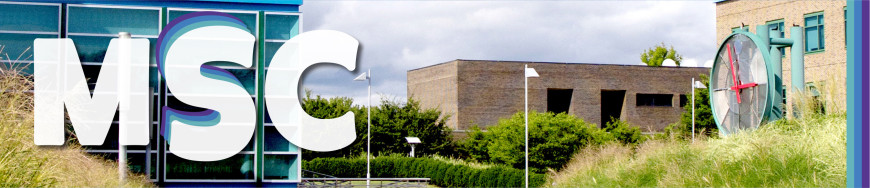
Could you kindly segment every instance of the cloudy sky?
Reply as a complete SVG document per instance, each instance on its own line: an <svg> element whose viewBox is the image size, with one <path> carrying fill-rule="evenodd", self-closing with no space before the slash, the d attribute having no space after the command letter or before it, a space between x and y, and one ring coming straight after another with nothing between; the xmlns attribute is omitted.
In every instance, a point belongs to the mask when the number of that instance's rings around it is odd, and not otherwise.
<svg viewBox="0 0 870 188"><path fill-rule="evenodd" d="M303 31L327 29L346 32L361 42L357 70L351 73L336 65L318 66L307 70L302 85L317 94L328 97L339 96L353 97L355 104L366 104L366 83L351 81L355 76L370 68L373 73L373 102L376 106L382 97L393 100L405 100L407 96L406 76L408 70L459 59L527 61L607 64L640 64L639 55L645 49L663 42L674 47L684 57L683 66L699 66L712 61L713 53L716 49L714 3L710 1L670 1L660 2L630 1L626 2L594 1L498 1L494 2L484 1L306 1L302 7L303 17Z"/></svg>

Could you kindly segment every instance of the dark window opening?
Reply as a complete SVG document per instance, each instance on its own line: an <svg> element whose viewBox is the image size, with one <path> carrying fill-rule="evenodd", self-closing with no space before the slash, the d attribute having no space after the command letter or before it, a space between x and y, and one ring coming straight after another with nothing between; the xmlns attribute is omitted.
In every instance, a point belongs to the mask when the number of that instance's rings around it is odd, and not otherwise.
<svg viewBox="0 0 870 188"><path fill-rule="evenodd" d="M601 122L600 127L604 127L607 123L614 119L620 119L620 117L624 102L624 98L626 91L624 90L617 90L613 91L601 90Z"/></svg>
<svg viewBox="0 0 870 188"><path fill-rule="evenodd" d="M673 94L642 94L638 93L636 97L637 106L666 106L668 107L673 105L672 102Z"/></svg>
<svg viewBox="0 0 870 188"><path fill-rule="evenodd" d="M557 114L560 113L566 113L569 111L573 90L571 89L547 89L547 107L548 112L552 112Z"/></svg>
<svg viewBox="0 0 870 188"><path fill-rule="evenodd" d="M688 95L680 95L680 107L683 107L689 104L690 101L689 100L687 96Z"/></svg>

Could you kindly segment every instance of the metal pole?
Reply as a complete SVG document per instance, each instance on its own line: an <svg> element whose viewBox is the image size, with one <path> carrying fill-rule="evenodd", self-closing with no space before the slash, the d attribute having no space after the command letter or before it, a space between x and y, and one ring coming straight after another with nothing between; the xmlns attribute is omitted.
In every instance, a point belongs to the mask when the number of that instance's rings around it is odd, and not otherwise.
<svg viewBox="0 0 870 188"><path fill-rule="evenodd" d="M692 97L691 101L692 105L692 143L694 143L695 139L695 101L694 103L695 97L695 92L694 94L695 88L695 81L693 77L692 79L692 88L691 93L692 91Z"/></svg>
<svg viewBox="0 0 870 188"><path fill-rule="evenodd" d="M371 129L371 71L369 68L367 73L368 87L368 98L367 119L367 125L368 123L367 130L367 178L366 180L368 188L370 185L370 178L371 180L370 171L370 158L371 156L370 151Z"/></svg>
<svg viewBox="0 0 870 188"><path fill-rule="evenodd" d="M792 86L791 90L793 94L791 95L793 99L795 99L796 94L801 93L804 89L805 80L804 75L804 51L805 49L803 37L804 37L804 32L803 28L799 27L792 27L790 30L791 38L794 42L791 48L791 78ZM799 115L797 106L795 102L796 100L792 100L793 112L793 117L797 118L801 115Z"/></svg>
<svg viewBox="0 0 870 188"><path fill-rule="evenodd" d="M523 69L525 84L525 116L525 170L525 187L528 188L529 181L529 177L528 156L528 79L527 75L525 75L529 65L525 64L525 69Z"/></svg>
<svg viewBox="0 0 870 188"><path fill-rule="evenodd" d="M127 166L127 160L126 145L126 127L119 123L118 128L118 169L120 184L123 184L126 178ZM119 71L121 74L130 73L129 66L130 62L126 62L129 58L129 41L131 37L130 33L126 32L119 32L120 51L121 57L119 58L118 67L125 71ZM118 93L119 99L129 97L129 80L117 82L120 84L118 88L121 92ZM124 123L128 122L126 112L130 109L119 108L119 118L120 122ZM126 100L121 100L121 102L129 102ZM120 78L126 78L128 77L122 76ZM124 105L119 105L125 107Z"/></svg>

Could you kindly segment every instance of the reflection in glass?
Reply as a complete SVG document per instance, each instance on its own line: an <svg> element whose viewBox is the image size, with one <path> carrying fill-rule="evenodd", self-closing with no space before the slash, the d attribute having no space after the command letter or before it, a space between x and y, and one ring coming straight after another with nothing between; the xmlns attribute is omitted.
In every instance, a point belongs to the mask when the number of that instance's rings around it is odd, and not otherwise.
<svg viewBox="0 0 870 188"><path fill-rule="evenodd" d="M36 38L58 38L58 35L44 35L26 34L22 34L0 33L0 43L3 47L3 49L0 53L0 57L3 57L3 60L32 61L33 59L33 43ZM5 59L8 54L9 59Z"/></svg>
<svg viewBox="0 0 870 188"><path fill-rule="evenodd" d="M166 153L166 178L169 179L225 179L254 179L254 154L239 154L223 160L211 162L203 162L193 161L181 158L171 153Z"/></svg>
<svg viewBox="0 0 870 188"><path fill-rule="evenodd" d="M299 15L281 15L267 14L265 20L266 35L266 39L277 39L286 40L290 38L299 34L299 23L298 25Z"/></svg>

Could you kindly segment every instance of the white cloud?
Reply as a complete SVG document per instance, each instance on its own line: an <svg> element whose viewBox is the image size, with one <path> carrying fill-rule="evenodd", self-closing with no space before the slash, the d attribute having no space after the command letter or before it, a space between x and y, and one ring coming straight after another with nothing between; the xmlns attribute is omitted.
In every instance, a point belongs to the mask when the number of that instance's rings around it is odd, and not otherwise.
<svg viewBox="0 0 870 188"><path fill-rule="evenodd" d="M716 51L714 3L708 1L622 2L600 1L559 1L537 2L515 1L329 1L307 1L303 6L304 30L329 29L345 32L358 39L361 44L358 69L365 70L371 68L376 77L373 83L373 93L406 97L406 75L408 70L457 59L507 60L584 63L640 64L639 55L643 50L662 42L672 46L689 61L696 65L702 60L709 58ZM350 81L359 71L351 73L341 69L324 66L310 71L302 86L314 89L315 93L335 96L366 97L365 84Z"/></svg>

